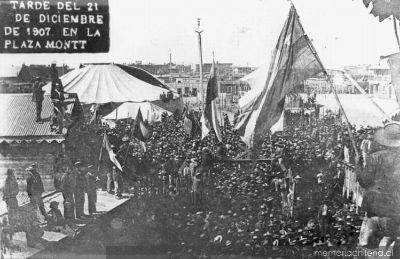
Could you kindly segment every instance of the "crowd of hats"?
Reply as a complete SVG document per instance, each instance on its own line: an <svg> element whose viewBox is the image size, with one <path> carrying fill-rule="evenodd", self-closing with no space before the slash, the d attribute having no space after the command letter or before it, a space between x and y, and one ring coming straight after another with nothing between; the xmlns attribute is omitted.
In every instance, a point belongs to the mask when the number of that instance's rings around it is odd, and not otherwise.
<svg viewBox="0 0 400 259"><path fill-rule="evenodd" d="M202 188L202 201L200 205L193 206L190 196L191 184L181 180L170 183L175 191L163 193L159 191L157 196L148 197L142 192L143 200L159 211L157 218L165 217L162 221L166 228L174 233L173 238L168 239L169 244L189 253L200 251L212 254L220 253L258 255L291 255L300 253L309 254L318 249L340 248L345 249L354 248L357 241L363 214L342 197L343 167L339 161L343 161L343 148L351 146L346 126L337 120L334 115L329 114L320 119L309 116L306 121L301 114L289 112L286 116L287 124L285 130L265 139L261 149L261 157L274 158L274 162L258 162L254 170L248 165L233 162L215 163L211 171L211 179L206 180ZM139 157L155 168L173 159L180 163L184 161L201 165L202 153L214 150L217 142L213 134L202 140L198 137L193 138L185 133L182 122L169 115L160 123L153 125L151 138L146 144L146 150L130 141L130 124L120 125L109 131L111 142L122 155L130 145L129 155ZM277 161L282 157L283 164L292 170L297 183L296 186L293 218L285 216L282 210L282 190L288 186L274 186L276 181L282 183L286 173L281 170ZM226 115L222 127L223 141L229 157L237 157L244 152L240 138L232 128ZM352 129L358 143L374 130L371 126L357 131ZM148 208L149 213L155 210ZM141 228L147 227L144 223ZM326 211L322 212L325 205Z"/></svg>

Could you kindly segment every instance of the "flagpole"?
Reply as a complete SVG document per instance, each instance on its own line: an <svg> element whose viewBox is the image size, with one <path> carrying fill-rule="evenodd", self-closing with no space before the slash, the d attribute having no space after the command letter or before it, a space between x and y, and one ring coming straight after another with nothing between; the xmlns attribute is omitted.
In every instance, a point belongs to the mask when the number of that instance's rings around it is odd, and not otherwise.
<svg viewBox="0 0 400 259"><path fill-rule="evenodd" d="M199 55L200 61L199 67L200 79L200 88L199 90L201 91L203 106L204 104L204 98L205 92L204 94L203 79L203 67L202 50L202 44L201 33L204 31L200 29L200 18L198 18L197 21L198 28L194 31L198 34Z"/></svg>
<svg viewBox="0 0 400 259"><path fill-rule="evenodd" d="M218 82L218 80L215 81L217 81L217 85L219 100L219 109L220 119L221 125L224 125L224 120L222 114L221 100L221 96L220 85ZM213 62L215 62L215 54L213 50L212 54L213 58Z"/></svg>
<svg viewBox="0 0 400 259"><path fill-rule="evenodd" d="M312 52L322 68L324 72L325 76L327 76L329 82L328 82L334 94L335 98L344 117L347 125L347 128L349 135L351 141L355 152L356 157L359 157L359 153L357 147L351 128L351 125L346 114L338 97L335 88L334 88L329 76L314 47L311 41L307 40L308 44ZM304 30L301 23L299 22L299 26L302 28L303 32ZM293 4L292 3L292 8L295 8ZM298 15L296 11L297 16L299 20L300 20ZM307 34L305 36L308 38Z"/></svg>
<svg viewBox="0 0 400 259"><path fill-rule="evenodd" d="M102 144L101 146L99 158L98 171L97 169L99 175L100 172L100 168L102 156L102 152L104 144L104 135L103 137ZM106 134L106 133L107 132L103 133Z"/></svg>

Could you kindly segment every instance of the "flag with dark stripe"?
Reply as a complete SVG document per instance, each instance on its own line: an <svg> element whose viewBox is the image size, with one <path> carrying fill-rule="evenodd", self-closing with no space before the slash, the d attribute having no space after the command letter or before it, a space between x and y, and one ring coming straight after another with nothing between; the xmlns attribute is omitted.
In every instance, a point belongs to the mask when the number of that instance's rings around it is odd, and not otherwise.
<svg viewBox="0 0 400 259"><path fill-rule="evenodd" d="M142 141L146 141L149 136L149 131L144 124L142 114L140 108L139 109L134 123L133 132L133 136L139 140Z"/></svg>
<svg viewBox="0 0 400 259"><path fill-rule="evenodd" d="M278 122L282 114L284 108L285 96L291 92L296 87L303 83L306 79L322 72L326 73L315 51L300 22L296 9L292 6L290 10L289 15L280 34L276 47L273 53L265 85L263 91L245 111L246 114L236 127L242 135L243 139L249 147L257 149L261 146L263 140L270 131L272 126Z"/></svg>
<svg viewBox="0 0 400 259"><path fill-rule="evenodd" d="M207 85L206 100L204 111L201 119L202 131L202 138L206 137L212 129L213 129L219 141L223 140L222 139L220 131L217 117L216 104L216 100L215 100L218 96L218 87L214 60L211 68L210 77Z"/></svg>

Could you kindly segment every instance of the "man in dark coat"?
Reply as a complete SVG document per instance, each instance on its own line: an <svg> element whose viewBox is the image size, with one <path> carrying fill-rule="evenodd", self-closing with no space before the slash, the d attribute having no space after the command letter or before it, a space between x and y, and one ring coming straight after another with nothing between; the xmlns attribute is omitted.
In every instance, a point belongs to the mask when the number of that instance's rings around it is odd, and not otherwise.
<svg viewBox="0 0 400 259"><path fill-rule="evenodd" d="M42 120L41 116L42 110L42 105L44 97L44 92L41 88L45 85L41 82L40 83L40 79L38 76L36 79L35 77L35 81L33 84L33 90L32 101L35 102L36 106L36 122L41 122Z"/></svg>
<svg viewBox="0 0 400 259"><path fill-rule="evenodd" d="M96 176L93 172L93 165L89 165L91 166L88 166L88 172L86 173L87 191L88 203L88 207L89 215L93 215L96 211L97 194L96 181Z"/></svg>
<svg viewBox="0 0 400 259"><path fill-rule="evenodd" d="M42 215L46 218L47 214L45 209L44 206L42 198L42 193L44 192L44 188L42 180L40 175L37 171L37 165L33 163L31 167L27 168L28 176L26 180L27 182L27 193L30 199L31 203L36 205L39 209Z"/></svg>
<svg viewBox="0 0 400 259"><path fill-rule="evenodd" d="M221 142L219 142L218 145L216 152L216 157L219 163L220 162L224 162L226 160L227 156L227 150L223 143Z"/></svg>
<svg viewBox="0 0 400 259"><path fill-rule="evenodd" d="M86 179L85 174L82 169L81 166L81 162L79 161L75 163L75 168L76 184L74 192L75 204L76 218L81 219L88 215L85 215L84 212L85 194L87 186L86 185Z"/></svg>
<svg viewBox="0 0 400 259"><path fill-rule="evenodd" d="M376 152L367 157L365 167L359 162L356 169L356 174L361 187L365 188L365 193L363 197L362 208L367 214L365 218L360 232L359 245L365 247L372 248L376 248L382 240L386 247L391 246L392 241L396 239L398 234L398 229L400 225L400 169L400 124L393 122L378 130L374 136L374 140L380 144L386 147L386 149ZM356 161L360 161L358 157Z"/></svg>
<svg viewBox="0 0 400 259"><path fill-rule="evenodd" d="M75 220L75 210L74 191L76 183L73 175L70 168L66 167L61 179L60 187L63 195L64 201L64 216L66 220Z"/></svg>
<svg viewBox="0 0 400 259"><path fill-rule="evenodd" d="M115 194L118 199L119 199L122 197L123 183L123 179L122 172L119 170L114 166L113 167L113 177L115 190Z"/></svg>

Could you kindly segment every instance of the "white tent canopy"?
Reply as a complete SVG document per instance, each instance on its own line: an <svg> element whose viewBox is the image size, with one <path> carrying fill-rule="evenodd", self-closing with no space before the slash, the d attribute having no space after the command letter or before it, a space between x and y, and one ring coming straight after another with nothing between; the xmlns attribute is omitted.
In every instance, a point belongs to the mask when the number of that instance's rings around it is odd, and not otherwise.
<svg viewBox="0 0 400 259"><path fill-rule="evenodd" d="M351 124L355 124L357 127L364 126L372 126L374 127L383 126L382 122L386 119L378 109L377 107L372 104L368 97L360 94L339 94L338 96L345 112ZM392 116L399 112L399 106L396 100L391 99L373 98L374 100L381 108L387 115ZM317 103L324 105L323 109L338 112L339 108L333 94L322 94L317 96Z"/></svg>
<svg viewBox="0 0 400 259"><path fill-rule="evenodd" d="M101 104L113 102L115 103L132 102L142 102L159 100L162 93L166 93L170 91L169 89L160 87L163 84L160 82L145 71L138 71L143 74L146 73L145 78L150 79L159 83L159 85L152 84L144 80L134 76L121 68L123 66L112 64L97 64L95 65L88 65L70 72L60 78L64 87L64 91L68 93L76 93L82 103L91 104ZM44 87L46 93L51 93L51 82Z"/></svg>
<svg viewBox="0 0 400 259"><path fill-rule="evenodd" d="M109 120L117 120L122 119L131 118L135 119L137 114L140 108L143 118L143 120L147 120L149 123L161 121L161 116L165 111L169 115L173 114L172 113L156 105L149 102L145 102L143 103L125 103L117 108L111 113L104 117L104 119Z"/></svg>

